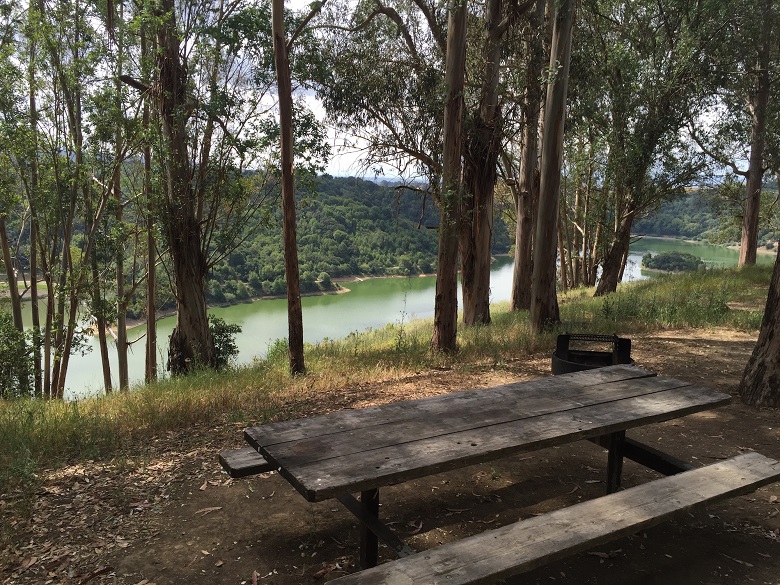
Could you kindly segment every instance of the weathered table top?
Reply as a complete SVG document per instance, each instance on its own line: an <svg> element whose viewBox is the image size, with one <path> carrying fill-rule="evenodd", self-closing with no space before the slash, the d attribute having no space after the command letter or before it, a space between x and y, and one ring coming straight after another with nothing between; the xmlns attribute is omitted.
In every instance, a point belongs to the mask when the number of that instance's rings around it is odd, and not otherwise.
<svg viewBox="0 0 780 585"><path fill-rule="evenodd" d="M325 500L344 493L372 489L515 454L590 438L687 415L730 403L730 395L655 374L635 366L621 365L483 389L464 391L424 399L397 402L375 407L337 412L322 416L268 424L245 429L245 438L309 501Z"/></svg>

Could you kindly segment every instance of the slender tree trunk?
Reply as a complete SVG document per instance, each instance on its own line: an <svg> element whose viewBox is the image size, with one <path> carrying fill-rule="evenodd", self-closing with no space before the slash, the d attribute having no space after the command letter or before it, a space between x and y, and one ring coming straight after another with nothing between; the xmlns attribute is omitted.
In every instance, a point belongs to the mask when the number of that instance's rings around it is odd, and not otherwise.
<svg viewBox="0 0 780 585"><path fill-rule="evenodd" d="M773 0L762 0L762 16L761 37L758 49L757 72L757 84L750 101L751 123L751 147L747 177L745 205L742 226L742 233L738 266L755 265L756 261L759 218L763 173L763 157L765 146L766 116L770 93L770 78L769 63Z"/></svg>
<svg viewBox="0 0 780 585"><path fill-rule="evenodd" d="M461 156L463 141L462 123L463 119L467 9L466 0L452 0L449 6L445 84L447 88L447 94L444 111L443 136L443 165L442 188L440 199L440 217L438 258L432 343L434 351L457 351L457 263L459 212L462 189L461 178Z"/></svg>
<svg viewBox="0 0 780 585"><path fill-rule="evenodd" d="M145 382L149 384L157 379L157 335L156 312L156 288L157 284L156 273L157 251L155 237L156 216L155 209L156 205L152 195L152 170L151 165L152 151L149 136L151 113L148 100L144 100L142 115L142 124L144 136L143 149L143 190L146 212L146 259L147 269L146 294ZM148 85L150 74L150 68L149 61L151 57L148 45L147 26L144 22L140 29L140 44L143 78Z"/></svg>
<svg viewBox="0 0 780 585"><path fill-rule="evenodd" d="M93 306L93 315L98 336L98 341L101 359L101 367L105 392L108 394L112 392L112 381L107 337L106 333L109 325L105 310L106 308L101 288L100 276L97 253L93 246L88 258L91 271L91 289L90 293ZM86 213L87 226L94 214L94 212L88 190L86 188L84 202Z"/></svg>
<svg viewBox="0 0 780 585"><path fill-rule="evenodd" d="M560 320L556 290L556 248L555 244L561 174L564 128L573 28L575 13L573 0L562 0L557 9L551 45L550 70L555 72L554 79L549 82L545 107L542 150L540 196L534 250L534 262L530 326L532 331L538 333Z"/></svg>
<svg viewBox="0 0 780 585"><path fill-rule="evenodd" d="M117 368L119 387L119 391L126 391L130 388L128 358L127 313L128 298L125 289L124 245L118 245L116 256L116 303L117 319L116 328ZM114 147L115 165L112 180L112 189L116 204L116 217L118 225L122 225L124 211L122 199L121 176L121 166L120 162L123 156L123 137L121 125L117 124ZM117 73L115 77L116 106L117 111L121 111L121 83L120 78L123 72L124 43L121 34L117 37ZM118 2L116 21L121 21L123 17L122 2Z"/></svg>
<svg viewBox="0 0 780 585"><path fill-rule="evenodd" d="M616 232L616 236L612 243L605 259L602 265L602 272L594 296L598 297L613 292L615 292L620 281L624 258L626 256L630 243L631 230L635 213L631 204L623 217Z"/></svg>
<svg viewBox="0 0 780 585"><path fill-rule="evenodd" d="M490 272L495 186L497 179L497 164L501 146L502 126L501 111L499 104L498 88L503 32L502 22L503 12L503 0L488 0L486 7L483 58L484 63L479 111L467 142L467 154L464 172L466 187L473 201L469 216L461 215L462 236L461 241L461 253L464 325L490 324Z"/></svg>
<svg viewBox="0 0 780 585"><path fill-rule="evenodd" d="M541 76L544 62L544 38L543 31L545 0L537 0L535 8L531 14L529 23L530 37L525 44L529 60L526 75L526 91L523 107L524 121L518 195L515 199L516 219L514 266L510 304L510 311L530 310L533 266L532 244L538 195L537 168L540 103L542 98L542 86L539 80Z"/></svg>
<svg viewBox="0 0 780 585"><path fill-rule="evenodd" d="M157 253L155 237L155 217L152 200L151 151L150 143L146 141L144 145L144 183L143 187L147 210L146 225L147 248L146 315L146 339L145 382L148 384L156 380L158 376L157 367L157 335L156 312L156 267ZM148 105L144 105L143 122L145 128L149 129L149 110Z"/></svg>
<svg viewBox="0 0 780 585"><path fill-rule="evenodd" d="M624 248L623 253L621 260L620 270L619 273L618 282L622 282L627 264L628 259L630 250L630 236L629 239L629 244Z"/></svg>
<svg viewBox="0 0 780 585"><path fill-rule="evenodd" d="M564 294L568 289L568 275L567 270L566 247L564 239L564 231L563 222L559 208L558 223L557 221L558 247L558 253L560 265L560 273L561 289Z"/></svg>
<svg viewBox="0 0 780 585"><path fill-rule="evenodd" d="M574 210L575 224L573 234L573 239L572 246L575 253L572 269L572 284L573 288L579 288L582 284L582 271L584 251L583 244L583 232L584 228L583 221L583 214L582 205L583 207L582 187L578 182L575 193Z"/></svg>
<svg viewBox="0 0 780 585"><path fill-rule="evenodd" d="M106 394L112 393L112 383L108 344L106 332L109 325L106 318L100 284L100 278L98 266L97 255L93 249L90 259L92 283L92 296L93 302L96 307L95 318L95 322L98 335L98 340L101 359L101 367L103 374L103 383Z"/></svg>
<svg viewBox="0 0 780 585"><path fill-rule="evenodd" d="M11 305L13 322L16 329L23 331L24 329L21 306L21 300L18 288L18 279L10 251L9 241L7 235L5 216L0 215L0 245L8 281L9 289L9 297Z"/></svg>
<svg viewBox="0 0 780 585"><path fill-rule="evenodd" d="M43 386L41 352L42 340L41 336L38 282L38 221L31 212L30 235L30 299L32 334L32 344L34 371L34 378L35 396L39 397L43 397ZM31 191L33 183L31 178Z"/></svg>
<svg viewBox="0 0 780 585"><path fill-rule="evenodd" d="M292 92L283 16L284 10L284 0L272 0L272 30L279 102L281 138L282 193L285 270L287 289L288 314L289 354L290 371L293 375L305 373L303 342L303 325L297 247L297 235L294 191L292 113Z"/></svg>
<svg viewBox="0 0 780 585"><path fill-rule="evenodd" d="M750 405L771 407L776 408L780 407L780 254L775 263L762 322L757 343L744 371L738 390L743 402Z"/></svg>
<svg viewBox="0 0 780 585"><path fill-rule="evenodd" d="M120 245L117 250L116 259L116 301L117 319L116 328L117 332L116 337L117 358L119 390L124 392L130 388L129 377L128 354L127 317L127 298L125 286L124 246ZM120 167L118 163L114 171L113 188L117 206L117 221L121 223L123 219L123 207L121 197L121 180ZM121 133L117 131L116 139L117 143L116 154L120 156Z"/></svg>
<svg viewBox="0 0 780 585"><path fill-rule="evenodd" d="M41 353L42 344L38 292L38 267L39 223L37 212L38 180L38 142L37 125L38 119L36 89L36 52L37 44L34 35L29 39L28 74L29 98L29 123L31 136L29 156L30 172L29 192L28 197L30 209L30 296L35 395L43 397L43 387ZM34 10L29 10L29 26L34 26Z"/></svg>
<svg viewBox="0 0 780 585"><path fill-rule="evenodd" d="M215 364L214 344L209 326L205 296L205 279L208 268L199 218L196 212L196 198L191 181L191 169L187 139L187 124L190 106L187 90L188 80L186 68L182 63L179 36L176 24L174 0L161 0L157 33L159 50L157 56L159 90L155 94L165 145L164 163L166 172L167 201L164 213L166 234L172 263L177 305L177 321L169 341L168 368L174 375L185 374L197 365L211 367Z"/></svg>
<svg viewBox="0 0 780 585"><path fill-rule="evenodd" d="M587 286L594 286L596 283L598 268L597 258L603 232L603 223L599 222L597 226L590 252L590 260L588 265L587 282Z"/></svg>

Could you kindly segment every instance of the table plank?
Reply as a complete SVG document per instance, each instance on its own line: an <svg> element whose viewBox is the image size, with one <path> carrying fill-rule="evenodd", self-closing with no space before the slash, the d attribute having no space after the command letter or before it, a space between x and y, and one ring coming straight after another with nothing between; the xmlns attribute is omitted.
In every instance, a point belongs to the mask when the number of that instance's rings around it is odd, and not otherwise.
<svg viewBox="0 0 780 585"><path fill-rule="evenodd" d="M689 386L691 384L670 378L651 378L615 381L605 385L580 387L565 385L542 393L519 391L522 387L516 387L514 392L496 392L492 389L483 390L480 394L470 394L468 400L460 400L453 394L441 396L437 402L429 402L424 410L408 409L402 411L403 418L380 423L373 421L365 426L294 441L263 443L275 440L257 427L245 430L247 441L260 452L268 455L281 465L296 467L327 459L357 454L386 446L406 443L556 412ZM297 428L304 430L306 425Z"/></svg>
<svg viewBox="0 0 780 585"><path fill-rule="evenodd" d="M422 413L438 414L444 409L455 408L459 403L468 408L484 399L483 393L488 389L462 391L433 397L398 402L367 408L341 411L314 417L266 424L248 429L248 439L265 446L299 440L377 425L392 423L415 417ZM617 365L608 367L505 385L489 389L495 401L506 395L520 393L526 397L566 388L599 386L619 381L655 377L654 373L637 366Z"/></svg>
<svg viewBox="0 0 780 585"><path fill-rule="evenodd" d="M643 396L638 396L494 425L396 445L390 445L353 456L337 457L303 465L282 458L273 460L281 467L280 472L309 502L328 499L342 492L353 492L396 483L512 455L598 436L647 424L668 420L727 404L731 401L730 396L705 388L689 386ZM267 457L273 457L271 449Z"/></svg>

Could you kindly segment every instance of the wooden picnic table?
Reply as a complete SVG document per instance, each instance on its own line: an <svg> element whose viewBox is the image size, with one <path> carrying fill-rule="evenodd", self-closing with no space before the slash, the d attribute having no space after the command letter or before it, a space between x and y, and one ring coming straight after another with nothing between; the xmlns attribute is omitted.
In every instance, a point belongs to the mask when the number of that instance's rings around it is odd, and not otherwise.
<svg viewBox="0 0 780 585"><path fill-rule="evenodd" d="M434 397L400 402L247 428L244 438L310 502L336 498L361 520L361 565L368 568L377 564L377 535L401 557L413 552L378 519L378 488L422 477L539 449L589 439L608 448L607 490L612 493L619 488L623 457L630 457L666 474L681 472L691 466L625 438L626 430L725 405L732 399L726 394L653 373L634 365L620 365L599 369L508 384L492 388L461 391ZM361 491L360 501L350 495Z"/></svg>

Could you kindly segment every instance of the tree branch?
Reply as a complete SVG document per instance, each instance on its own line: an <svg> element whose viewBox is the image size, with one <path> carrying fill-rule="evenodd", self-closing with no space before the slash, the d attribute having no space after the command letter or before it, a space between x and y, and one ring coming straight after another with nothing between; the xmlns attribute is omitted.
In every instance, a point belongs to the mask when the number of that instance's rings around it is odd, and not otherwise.
<svg viewBox="0 0 780 585"><path fill-rule="evenodd" d="M287 51L289 52L298 36L300 35L311 20L319 14L323 6L326 4L327 0L322 0L320 1L316 1L311 4L312 8L310 12L299 25L292 34L286 44Z"/></svg>
<svg viewBox="0 0 780 585"><path fill-rule="evenodd" d="M693 124L689 124L689 134L698 147L708 156L719 163L730 168L734 174L741 176L746 177L748 173L739 169L733 161L726 160L723 156L709 149L702 141L698 135Z"/></svg>
<svg viewBox="0 0 780 585"><path fill-rule="evenodd" d="M418 7L425 17L432 35L442 55L446 55L446 36L436 19L428 4L426 4L425 0L413 0L414 4Z"/></svg>

